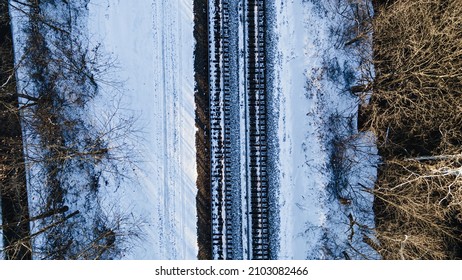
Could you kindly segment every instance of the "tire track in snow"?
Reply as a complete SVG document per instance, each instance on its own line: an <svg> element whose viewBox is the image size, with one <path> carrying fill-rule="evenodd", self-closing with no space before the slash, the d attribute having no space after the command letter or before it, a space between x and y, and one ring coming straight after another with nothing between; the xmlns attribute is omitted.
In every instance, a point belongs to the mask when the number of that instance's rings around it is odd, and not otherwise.
<svg viewBox="0 0 462 280"><path fill-rule="evenodd" d="M155 142L157 147L162 150L156 160L156 165L160 184L163 184L158 188L162 188L159 193L165 198L165 186L166 182L165 173L165 166L163 161L166 151L164 145L165 140L164 131L164 122L162 118L165 118L164 94L163 94L165 86L163 80L154 79L154 89L156 97L160 99L159 102L154 102L153 106L154 112L153 112L161 121L156 121L152 124L155 126L155 130L160 133L155 134ZM162 28L161 21L161 15L162 11L157 10L158 5L156 3L152 3L153 15L153 33L155 45L154 48L155 56L155 74L159 74L158 70L163 72L163 52L162 54L163 44L162 37L160 29ZM157 206L158 224L158 248L160 256L166 256L164 243L166 244L164 233L165 223L165 200L163 200L158 202Z"/></svg>
<svg viewBox="0 0 462 280"><path fill-rule="evenodd" d="M173 31L174 18L171 13L172 12L171 1L162 1L161 7L162 23L164 27L162 30L162 59L164 91L163 92L163 104L164 120L163 124L164 142L164 149L166 157L164 157L164 213L165 229L168 233L168 242L170 250L167 249L168 258L177 259L177 248L175 224L176 209L175 200L177 188L176 180L177 154L177 133L176 124L178 108L176 108L177 102L176 76L171 69L175 69L176 63L173 49L175 45L175 34Z"/></svg>
<svg viewBox="0 0 462 280"><path fill-rule="evenodd" d="M183 238L181 240L181 244L179 247L181 251L181 257L185 258L186 254L186 250L187 242L185 237L186 233L183 217L186 217L185 204L186 200L185 196L186 192L182 189L180 193L181 199L175 201L180 204L179 206L181 215L179 216L178 231ZM182 188L186 186L186 182L184 174L186 167L184 164L187 160L182 157L184 156L183 149L183 143L181 135L178 135L178 156L177 160L178 164L177 167L182 169L179 170L180 181L179 179L181 189ZM181 92L178 96L178 108L177 112L184 112L185 104L184 105L183 95L185 94L182 90L183 68L182 62L183 58L179 52L177 80L177 89ZM176 27L176 33L178 36L176 41L176 45L179 46L182 44L182 31L183 33L181 21L175 25ZM187 117L179 113L178 116L178 125L180 133L184 133L184 120ZM175 3L177 4L174 10L177 11L176 16L177 19L181 19L180 0L177 0Z"/></svg>
<svg viewBox="0 0 462 280"><path fill-rule="evenodd" d="M164 138L163 149L166 156L163 163L164 169L164 184L163 188L164 212L164 234L167 234L164 241L171 246L165 248L166 257L174 259L184 258L185 254L185 230L183 225L184 209L183 197L184 193L182 189L184 182L182 167L182 144L180 134L183 131L181 119L181 108L182 101L180 92L181 88L180 80L182 76L181 69L181 61L178 54L178 46L180 46L180 30L178 20L180 13L178 5L178 1L162 1L160 15L161 21L159 24L163 25L161 39L163 93L163 107L162 109L164 117L162 130Z"/></svg>
<svg viewBox="0 0 462 280"><path fill-rule="evenodd" d="M180 161L180 148L181 144L179 140L179 132L180 128L179 119L179 77L179 73L177 52L179 44L177 40L178 35L177 20L178 12L177 1L166 1L167 3L163 5L163 15L168 17L164 19L164 24L168 21L166 32L164 32L164 38L169 39L165 48L169 51L164 57L168 63L172 63L165 70L167 75L166 79L169 84L168 92L166 92L168 100L166 109L170 110L166 122L166 126L168 134L168 150L171 154L166 160L166 164L170 163L168 172L170 185L169 194L171 208L169 213L170 223L171 243L173 246L172 257L178 260L178 251L182 246L178 246L178 235L180 235L182 228L178 228L177 211L178 213L178 192L182 182L178 185Z"/></svg>

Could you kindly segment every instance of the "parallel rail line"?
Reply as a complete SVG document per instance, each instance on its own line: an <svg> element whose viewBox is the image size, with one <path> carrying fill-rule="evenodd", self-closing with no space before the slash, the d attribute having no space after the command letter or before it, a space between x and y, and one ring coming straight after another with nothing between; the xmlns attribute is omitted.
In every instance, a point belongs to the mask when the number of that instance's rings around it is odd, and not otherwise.
<svg viewBox="0 0 462 280"><path fill-rule="evenodd" d="M232 182L231 169L235 166L232 148L230 123L242 121L231 113L232 94L240 94L230 86L230 76L237 74L230 71L230 60L236 59L237 53L230 51L230 37L235 30L230 30L230 0L210 0L209 19L209 43L213 51L209 52L210 73L209 82L211 86L210 99L210 116L212 141L211 148L212 227L212 246L214 259L230 259L239 258L238 247L247 247L247 257L253 259L269 259L268 200L266 119L265 16L265 7L264 0L244 0L244 34L245 56L244 60L245 70L242 76L245 84L244 93L246 101L245 107L246 115L246 170L240 170L246 173L248 177L245 191L239 192L247 195L249 210L246 217L242 217L242 223L247 223L250 228L247 245L238 244L233 233L234 220L230 218L236 198Z"/></svg>

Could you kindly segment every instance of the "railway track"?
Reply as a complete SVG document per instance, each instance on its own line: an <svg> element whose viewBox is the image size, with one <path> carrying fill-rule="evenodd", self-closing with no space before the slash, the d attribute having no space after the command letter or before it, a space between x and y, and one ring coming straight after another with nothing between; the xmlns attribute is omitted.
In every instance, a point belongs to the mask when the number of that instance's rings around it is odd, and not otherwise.
<svg viewBox="0 0 462 280"><path fill-rule="evenodd" d="M264 0L247 0L246 23L248 29L246 33L246 39L247 43L246 50L247 55L246 92L248 112L247 137L249 142L248 153L249 163L248 167L250 177L249 188L251 211L249 219L251 222L251 229L252 251L251 255L253 259L269 259L268 210L268 185L266 165L267 155L266 130L266 101L265 56L265 25Z"/></svg>
<svg viewBox="0 0 462 280"><path fill-rule="evenodd" d="M211 142L210 156L211 160L212 242L212 256L216 259L269 259L268 199L266 119L265 50L265 11L264 0L243 0L240 6L238 1L226 0L209 0L208 20L209 28L209 66ZM242 14L245 21L238 21Z"/></svg>

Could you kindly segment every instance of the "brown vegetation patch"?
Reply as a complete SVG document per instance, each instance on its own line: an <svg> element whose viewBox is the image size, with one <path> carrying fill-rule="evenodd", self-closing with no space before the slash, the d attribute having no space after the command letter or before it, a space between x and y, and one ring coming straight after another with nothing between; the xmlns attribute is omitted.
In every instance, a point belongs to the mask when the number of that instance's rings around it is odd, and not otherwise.
<svg viewBox="0 0 462 280"><path fill-rule="evenodd" d="M196 149L197 153L196 157L197 171L198 176L196 183L198 191L196 199L197 221L198 259L211 259L212 255L211 238L211 205L210 182L210 144L209 95L209 80L208 49L208 26L207 17L208 5L207 1L195 0L193 5L194 13L194 36L196 43L194 52L195 88L196 120L196 125L197 129L196 136Z"/></svg>
<svg viewBox="0 0 462 280"><path fill-rule="evenodd" d="M374 94L369 105L364 108L367 117L364 126L374 132L377 137L377 143L382 160L374 193L376 198L375 206L377 235L381 245L379 251L386 259L453 259L462 257L462 179L462 38L462 6L460 0L405 0L392 3L385 1L375 1L376 17L374 21L374 60L376 76L372 84Z"/></svg>

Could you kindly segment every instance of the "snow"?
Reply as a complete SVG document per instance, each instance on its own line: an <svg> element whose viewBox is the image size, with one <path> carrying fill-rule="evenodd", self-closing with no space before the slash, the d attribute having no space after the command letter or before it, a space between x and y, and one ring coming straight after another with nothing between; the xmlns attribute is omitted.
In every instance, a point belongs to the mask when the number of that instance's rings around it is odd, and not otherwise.
<svg viewBox="0 0 462 280"><path fill-rule="evenodd" d="M110 199L119 199L120 207L142 217L145 222L145 235L141 243L124 257L128 259L193 259L197 256L196 220L196 185L195 136L193 51L194 47L192 1L181 0L173 1L139 0L135 5L130 1L107 1L91 1L89 5L89 30L92 44L102 43L104 51L117 59L118 65L117 79L124 81L123 89L117 89L123 92L123 108L137 113L138 122L142 124L142 141L136 144L141 157L136 172L139 181L139 185L127 185L107 194ZM103 97L100 106L101 111L115 90L110 86L102 84Z"/></svg>
<svg viewBox="0 0 462 280"><path fill-rule="evenodd" d="M192 1L182 0L175 1L139 0L135 5L130 1L105 0L74 1L70 4L43 4L44 12L51 18L66 22L67 5L72 29L71 35L80 37L83 46L88 45L89 54L97 59L93 74L98 86L99 94L86 105L85 112L74 110L72 118L80 118L95 128L108 129L102 137L111 149L118 148L110 155L120 164L113 169L96 169L95 172L102 171L106 182L94 195L85 190L86 174L79 174L79 167L69 167L61 179L68 185L76 184L80 188L70 188L65 201L72 211L81 210L79 221L89 224L80 226L88 230L96 221L90 220L101 214L128 236L119 236L124 243L122 259L195 259L197 254L196 219L196 171L193 52L194 47ZM45 187L44 168L39 164L30 164L28 169L29 204L33 216L42 212L41 203ZM27 35L25 31L26 19L17 11L13 13L16 61L22 61ZM19 68L17 75L20 87L34 94L34 86L29 84L28 70L27 66ZM32 157L39 141L35 137L25 137L25 152ZM52 32L45 33L49 42L54 43L57 35ZM34 246L39 247L45 241L41 235L34 240ZM33 232L43 228L41 224L31 224ZM88 232L78 232L80 228L75 233L85 239ZM69 81L64 77L60 85L65 87ZM71 14L71 9L76 7L79 15ZM133 127L126 127L132 120L136 120ZM25 130L24 135L31 136L31 131ZM39 252L34 257L41 257Z"/></svg>
<svg viewBox="0 0 462 280"><path fill-rule="evenodd" d="M277 181L269 180L277 190L277 259L340 259L347 255L352 258L378 258L377 254L361 242L363 233L370 236L374 225L371 195L360 190L360 185L372 188L376 173L377 152L371 133L358 133L356 126L357 99L348 93L346 89L354 79L350 77L357 65L355 53L338 45L338 36L332 32L345 25L332 3L339 1L274 0L274 37L276 41L272 73L273 88L269 94L273 97L270 118L276 120L275 129L277 152L273 153L277 168L273 175ZM140 226L141 238L130 242L131 248L124 254L123 259L195 259L197 254L196 219L196 169L193 54L194 46L192 0L140 0L134 1L108 0L89 0L87 22L81 25L87 28L90 49L99 48L109 61L115 61L117 68L107 72L97 80L100 94L90 106L89 116L94 116L94 125L108 124L115 126L124 122L126 116L136 115L137 125L133 135L118 135L110 138L112 146L126 147L127 176L123 183L101 189L98 196L107 215L127 214ZM353 163L339 172L333 165L333 157L344 155ZM237 129L241 148L245 146L245 126L241 124ZM243 30L239 28L239 37L236 48L243 55ZM245 186L247 180L245 172L241 172L238 184ZM245 81L236 79L240 94L244 92ZM241 170L245 170L245 149L241 149ZM245 224L241 227L244 244L249 227ZM347 185L334 181L343 175L349 180ZM15 35L15 45L24 45L24 38ZM244 108L245 99L241 94L238 98L240 108ZM239 120L245 122L245 112L239 108ZM242 216L246 211L246 200L242 199ZM244 64L232 66L244 73ZM351 203L341 204L340 198L349 199ZM16 21L14 34L21 34ZM335 146L339 139L345 145ZM29 184L34 174L29 172ZM243 256L250 254L245 247Z"/></svg>
<svg viewBox="0 0 462 280"><path fill-rule="evenodd" d="M350 231L360 225L363 232L373 228L372 196L359 190L358 178L366 178L361 183L369 187L374 185L376 152L374 148L373 139L368 141L366 135L358 134L357 138L364 143L364 150L356 152L354 157L358 157L367 152L367 161L356 161L350 173L345 175L349 178L348 190L344 190L339 194L332 184L332 180L335 174L332 168L330 156L332 147L329 143L337 136L344 138L357 132L355 126L350 133L340 123L339 128L330 128L329 117L338 114L346 119L350 117L352 125L356 123L357 100L345 91L349 81L345 76L355 65L355 57L342 47L336 47L338 38L331 31L343 26L342 18L331 5L334 1L276 1L274 6L275 20L275 36L278 40L274 74L275 85L272 93L277 101L273 113L277 119L279 151L278 162L279 168L278 183L280 187L278 197L280 222L278 259L333 259L344 258L344 252L352 258L362 258L353 249L359 249L368 257L377 258L376 254L369 248L360 243L361 235L357 233L349 238ZM349 195L352 202L348 205L339 204L339 195ZM350 223L348 214L352 215L358 224Z"/></svg>

